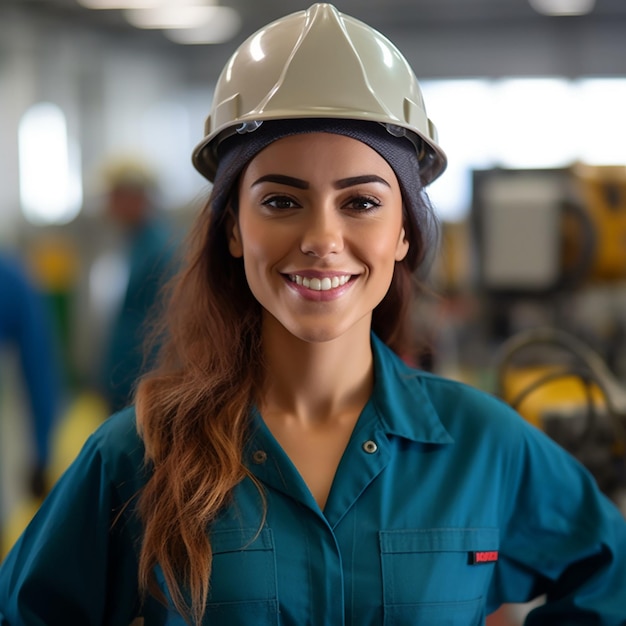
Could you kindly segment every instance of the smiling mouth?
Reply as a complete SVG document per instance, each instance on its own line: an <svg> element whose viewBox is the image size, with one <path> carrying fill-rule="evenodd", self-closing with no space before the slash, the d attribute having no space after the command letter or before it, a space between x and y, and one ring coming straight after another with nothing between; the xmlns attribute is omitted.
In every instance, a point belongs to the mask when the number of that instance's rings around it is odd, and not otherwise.
<svg viewBox="0 0 626 626"><path fill-rule="evenodd" d="M337 288L346 284L350 279L352 275L347 275L319 278L314 277L312 278L305 277L295 274L290 274L288 277L290 281L309 289L316 291L326 291Z"/></svg>

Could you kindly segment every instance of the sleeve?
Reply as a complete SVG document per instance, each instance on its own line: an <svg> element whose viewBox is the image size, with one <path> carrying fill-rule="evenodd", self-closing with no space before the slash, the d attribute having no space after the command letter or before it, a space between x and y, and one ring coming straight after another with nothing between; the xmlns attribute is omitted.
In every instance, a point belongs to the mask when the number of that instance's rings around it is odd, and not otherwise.
<svg viewBox="0 0 626 626"><path fill-rule="evenodd" d="M0 567L0 626L50 626L71 624L124 626L130 623L138 611L136 531L128 502L109 476L96 436L92 435L77 458L47 497L36 515Z"/></svg>
<svg viewBox="0 0 626 626"><path fill-rule="evenodd" d="M505 513L499 560L492 589L502 602L523 602L544 594L546 602L532 611L526 619L525 626L583 626L626 626L626 520L614 504L600 492L592 475L573 457L536 428L522 421L516 440L512 475L508 500L514 502Z"/></svg>

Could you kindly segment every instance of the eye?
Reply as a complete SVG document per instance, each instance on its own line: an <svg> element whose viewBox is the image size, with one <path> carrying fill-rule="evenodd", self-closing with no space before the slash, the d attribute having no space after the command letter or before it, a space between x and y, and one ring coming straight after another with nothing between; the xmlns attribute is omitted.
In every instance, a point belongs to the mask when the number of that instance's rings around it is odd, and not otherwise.
<svg viewBox="0 0 626 626"><path fill-rule="evenodd" d="M363 213L374 211L383 205L378 199L371 196L359 195L349 199L345 206L348 210Z"/></svg>
<svg viewBox="0 0 626 626"><path fill-rule="evenodd" d="M262 201L262 205L268 207L272 209L281 210L286 210L296 208L300 206L295 200L287 196L283 195L275 195L267 198Z"/></svg>

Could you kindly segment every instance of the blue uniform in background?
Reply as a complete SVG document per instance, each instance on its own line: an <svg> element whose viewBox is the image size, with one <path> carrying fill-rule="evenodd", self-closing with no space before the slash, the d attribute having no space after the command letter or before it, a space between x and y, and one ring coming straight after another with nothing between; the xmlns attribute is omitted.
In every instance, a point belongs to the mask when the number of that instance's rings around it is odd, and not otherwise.
<svg viewBox="0 0 626 626"><path fill-rule="evenodd" d="M210 529L214 557L209 601L204 623L208 626L343 626L480 626L487 614L506 602L522 602L545 593L549 602L531 612L526 623L533 626L626 625L626 522L618 510L598 489L591 475L573 458L498 399L464 385L411 369L373 336L375 388L361 414L339 466L325 508L321 510L296 469L254 410L252 414L252 438L243 458L266 492L268 514L263 519L260 495L249 478L235 488L232 501ZM80 624L122 625L143 614L146 626L186 624L178 614L149 597L142 608L137 591L137 561L141 530L132 502L149 475L143 464L144 447L136 432L134 412L131 407L106 421L86 444L79 457L51 493L31 525L0 568L0 625L25 626Z"/></svg>
<svg viewBox="0 0 626 626"><path fill-rule="evenodd" d="M102 374L103 384L103 393L111 411L116 411L126 406L131 402L133 389L138 377L151 365L151 356L144 363L144 345L150 314L159 303L160 290L171 276L174 269L174 252L175 246L171 231L165 222L156 218L148 221L131 235L128 259L129 279L121 307L114 319L106 350L104 366Z"/></svg>
<svg viewBox="0 0 626 626"><path fill-rule="evenodd" d="M25 395L29 405L27 410L32 418L35 463L42 468L48 463L51 432L59 411L60 401L60 366L53 333L51 319L41 296L29 280L19 261L7 255L0 255L0 350L9 349L17 354L24 384Z"/></svg>

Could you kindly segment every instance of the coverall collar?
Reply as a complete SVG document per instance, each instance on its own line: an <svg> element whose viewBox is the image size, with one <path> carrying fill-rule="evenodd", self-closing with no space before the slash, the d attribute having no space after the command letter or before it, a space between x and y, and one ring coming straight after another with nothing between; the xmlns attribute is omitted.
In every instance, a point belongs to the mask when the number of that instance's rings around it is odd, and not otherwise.
<svg viewBox="0 0 626 626"><path fill-rule="evenodd" d="M452 444L454 440L444 427L422 383L422 378L430 374L411 368L392 352L376 335L372 333L372 346L374 361L375 383L371 401L374 405L384 430L387 434L402 437L416 442L434 444Z"/></svg>

